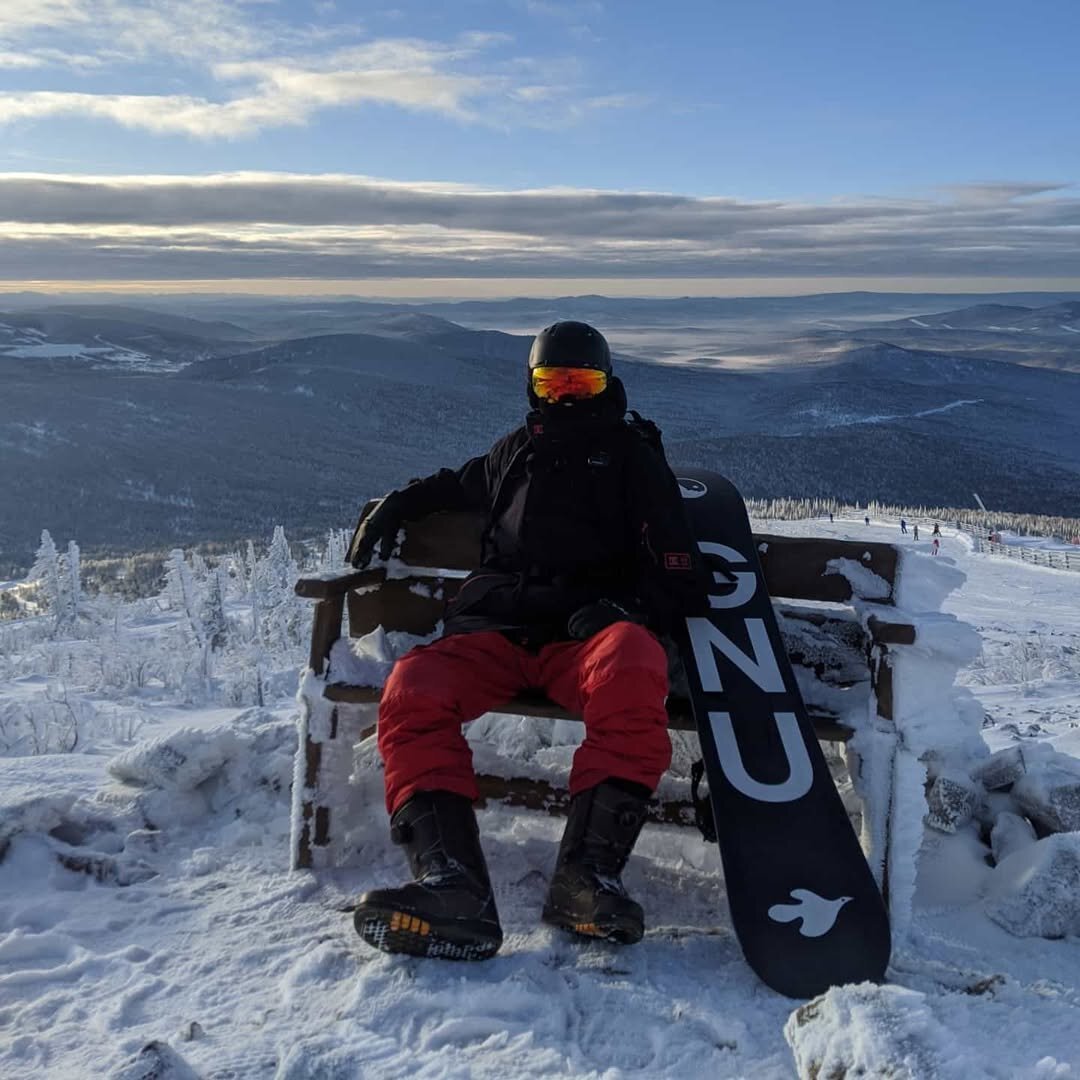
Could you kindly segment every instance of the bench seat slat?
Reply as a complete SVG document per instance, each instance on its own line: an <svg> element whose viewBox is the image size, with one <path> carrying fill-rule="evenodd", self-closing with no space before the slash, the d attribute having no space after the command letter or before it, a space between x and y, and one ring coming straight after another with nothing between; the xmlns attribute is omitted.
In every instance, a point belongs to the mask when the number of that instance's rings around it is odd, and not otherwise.
<svg viewBox="0 0 1080 1080"><path fill-rule="evenodd" d="M541 693L527 692L518 695L495 711L509 714L554 719L576 719ZM330 701L345 704L368 705L379 703L382 688L332 683L325 686L324 695ZM830 741L846 741L851 734L851 729L840 723L837 714L821 708L812 707L807 710L819 739ZM683 731L697 731L687 699L672 696L668 698L669 729Z"/></svg>

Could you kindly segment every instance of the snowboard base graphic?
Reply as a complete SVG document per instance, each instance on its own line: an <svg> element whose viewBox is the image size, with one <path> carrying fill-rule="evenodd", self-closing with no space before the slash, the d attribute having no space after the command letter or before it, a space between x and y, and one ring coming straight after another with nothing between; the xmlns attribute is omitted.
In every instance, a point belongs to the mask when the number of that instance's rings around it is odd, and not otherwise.
<svg viewBox="0 0 1080 1080"><path fill-rule="evenodd" d="M769 987L795 998L812 997L837 984L883 980L892 947L888 920L882 898L845 811L798 690L765 584L743 501L736 488L721 475L698 469L676 469L688 517L712 578L709 615L684 619L674 636L686 670L693 713L698 728L734 927L748 964Z"/></svg>

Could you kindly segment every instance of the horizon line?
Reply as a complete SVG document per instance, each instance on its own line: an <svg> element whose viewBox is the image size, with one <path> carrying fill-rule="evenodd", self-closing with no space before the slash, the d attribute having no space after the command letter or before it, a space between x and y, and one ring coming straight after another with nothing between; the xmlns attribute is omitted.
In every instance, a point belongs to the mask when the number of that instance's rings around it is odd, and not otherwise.
<svg viewBox="0 0 1080 1080"><path fill-rule="evenodd" d="M70 279L66 280L0 279L0 295L27 293L46 296L70 294L152 296L233 296L435 302L579 298L589 296L624 299L755 299L775 297L795 298L848 293L903 294L968 294L989 295L1022 292L1080 292L1080 278L1044 277L871 277L655 278L477 278L369 278L347 279L289 278L222 278L139 280ZM745 291L750 279L760 291Z"/></svg>

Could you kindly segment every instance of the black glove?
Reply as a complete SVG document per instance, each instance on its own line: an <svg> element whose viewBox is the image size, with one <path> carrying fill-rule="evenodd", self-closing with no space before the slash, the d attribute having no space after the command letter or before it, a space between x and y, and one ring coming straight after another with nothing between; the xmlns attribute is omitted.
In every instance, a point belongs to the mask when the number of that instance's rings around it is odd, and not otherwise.
<svg viewBox="0 0 1080 1080"><path fill-rule="evenodd" d="M401 492L392 491L357 525L351 541L347 557L350 564L357 569L366 566L378 544L379 556L384 562L391 557L398 533L404 519L404 506Z"/></svg>
<svg viewBox="0 0 1080 1080"><path fill-rule="evenodd" d="M585 641L615 622L626 621L642 624L646 620L640 613L634 612L611 600L602 599L579 608L571 615L567 624L567 631L573 639Z"/></svg>

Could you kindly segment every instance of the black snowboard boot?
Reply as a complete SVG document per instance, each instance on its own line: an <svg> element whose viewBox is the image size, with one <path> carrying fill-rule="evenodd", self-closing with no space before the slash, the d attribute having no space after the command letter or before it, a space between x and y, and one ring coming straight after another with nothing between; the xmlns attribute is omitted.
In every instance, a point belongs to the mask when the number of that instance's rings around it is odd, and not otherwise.
<svg viewBox="0 0 1080 1080"><path fill-rule="evenodd" d="M620 876L645 821L649 792L644 786L615 778L579 793L571 801L568 818L542 915L544 921L584 936L597 937L623 944L639 942L645 932L642 907L626 894Z"/></svg>
<svg viewBox="0 0 1080 1080"><path fill-rule="evenodd" d="M391 838L405 849L415 881L398 888L372 890L360 897L354 916L356 930L367 943L386 952L460 960L482 960L494 955L502 943L502 932L480 842L476 817L470 800L460 795L444 791L419 791L394 813L391 820Z"/></svg>

